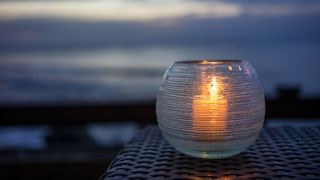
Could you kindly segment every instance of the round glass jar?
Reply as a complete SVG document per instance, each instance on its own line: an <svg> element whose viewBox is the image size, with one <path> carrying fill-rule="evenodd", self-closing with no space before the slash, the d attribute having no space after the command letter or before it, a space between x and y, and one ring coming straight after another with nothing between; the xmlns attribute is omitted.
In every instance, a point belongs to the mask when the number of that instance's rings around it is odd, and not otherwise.
<svg viewBox="0 0 320 180"><path fill-rule="evenodd" d="M196 61L178 61L171 65L166 71L160 86L157 98L156 108L158 124L165 139L175 148L182 153L195 157L216 159L229 157L237 154L243 151L255 142L263 125L265 112L265 105L263 88L254 69L248 61L240 60L200 60Z"/></svg>

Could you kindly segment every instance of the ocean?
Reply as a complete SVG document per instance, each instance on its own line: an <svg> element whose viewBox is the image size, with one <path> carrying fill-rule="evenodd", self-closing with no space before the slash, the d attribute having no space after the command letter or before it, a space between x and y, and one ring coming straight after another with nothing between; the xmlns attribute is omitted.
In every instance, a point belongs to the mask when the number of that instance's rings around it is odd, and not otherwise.
<svg viewBox="0 0 320 180"><path fill-rule="evenodd" d="M159 84L166 67L175 61L182 60L207 59L244 59L249 61L256 69L268 96L276 96L276 89L277 85L301 86L302 96L308 96L319 95L320 91L320 47L316 44L281 44L272 46L236 46L232 47L218 46L156 46L121 48L106 48L51 51L13 51L0 53L0 104L10 105L39 103L44 104L100 103L116 103L155 100Z"/></svg>

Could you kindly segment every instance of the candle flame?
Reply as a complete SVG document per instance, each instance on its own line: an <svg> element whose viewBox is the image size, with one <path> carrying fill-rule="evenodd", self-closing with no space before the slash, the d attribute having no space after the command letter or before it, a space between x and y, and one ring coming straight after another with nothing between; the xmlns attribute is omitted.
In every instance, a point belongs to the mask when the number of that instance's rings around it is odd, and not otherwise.
<svg viewBox="0 0 320 180"><path fill-rule="evenodd" d="M219 88L218 90L218 82L216 77L213 77L211 82L210 89L210 98L212 98L217 97L219 93L218 92Z"/></svg>

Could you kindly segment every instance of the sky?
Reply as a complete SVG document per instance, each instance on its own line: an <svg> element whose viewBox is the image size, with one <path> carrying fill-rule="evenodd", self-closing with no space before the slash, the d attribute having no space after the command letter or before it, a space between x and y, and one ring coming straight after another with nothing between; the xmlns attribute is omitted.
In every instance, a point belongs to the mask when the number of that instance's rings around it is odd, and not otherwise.
<svg viewBox="0 0 320 180"><path fill-rule="evenodd" d="M320 83L316 80L320 75L318 68L320 63L320 0L314 0L210 0L101 0L0 0L0 83L0 101L20 101L37 99L41 100L75 100L83 98L94 100L102 100L127 96L140 98L148 95L152 96L156 95L159 80L164 68L173 62L179 60L208 58L237 59L245 59L250 61L258 71L268 93L273 91L278 84L301 85L305 94L320 94Z"/></svg>
<svg viewBox="0 0 320 180"><path fill-rule="evenodd" d="M240 44L244 46L268 46L281 43L305 43L310 44L319 42L320 20L320 1L312 0L271 0L267 1L255 0L242 0L238 1L232 0L221 1L217 0L164 0L160 1L152 0L44 0L0 0L0 52L11 50L50 50L71 48L106 47L130 47L134 46L163 45L185 46L196 45L236 46Z"/></svg>
<svg viewBox="0 0 320 180"><path fill-rule="evenodd" d="M320 14L320 2L315 0L284 0L274 1L276 0L267 1L255 0L257 1L247 0L238 1L232 0L211 0L163 0L159 1L153 0L65 0L13 0L2 0L0 3L0 19L5 20L24 18L45 17L49 17L79 20L97 20L120 21L149 21L163 19L171 19L191 16L201 18L219 18L234 17L243 15L252 16L280 16Z"/></svg>

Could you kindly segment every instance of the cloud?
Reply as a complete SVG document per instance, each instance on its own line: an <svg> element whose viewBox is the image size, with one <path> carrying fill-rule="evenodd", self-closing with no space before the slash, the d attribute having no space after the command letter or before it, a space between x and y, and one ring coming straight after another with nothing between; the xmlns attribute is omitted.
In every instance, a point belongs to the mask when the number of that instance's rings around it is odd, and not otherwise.
<svg viewBox="0 0 320 180"><path fill-rule="evenodd" d="M77 21L55 20L44 19L26 20L6 21L0 22L0 51L15 50L63 50L75 48L121 47L167 46L206 46L229 47L245 47L264 46L269 47L273 45L290 44L319 44L320 40L320 16L283 16L279 17L275 16L261 16L251 17L241 16L226 19L214 18L201 18L189 17L181 18L173 23L166 25L154 22L140 22L120 21L116 22L94 21Z"/></svg>
<svg viewBox="0 0 320 180"><path fill-rule="evenodd" d="M21 2L1 2L0 7L0 18L4 19L8 19L26 17L41 17L45 16L54 17L59 17L73 19L109 20L114 20L118 21L123 20L125 21L130 20L143 21L168 18L174 18L192 15L203 17L222 17L235 16L240 13L239 8L237 5L219 2L213 2L209 4L205 3L189 2L182 2L177 0L156 2L154 1L147 1L143 3L132 1L123 1L112 0L108 1L68 1L64 2L58 1L43 1Z"/></svg>
<svg viewBox="0 0 320 180"><path fill-rule="evenodd" d="M292 4L286 3L288 4L262 4L250 5L246 6L244 12L247 14L254 16L285 16L289 15L306 14L320 14L320 3L307 4L301 5L296 4Z"/></svg>
<svg viewBox="0 0 320 180"><path fill-rule="evenodd" d="M320 2L310 1L306 1L309 3L304 3L296 1L280 1L277 3L274 1L269 2L255 1L251 3L247 1L201 1L165 0L161 1L149 0L140 1L118 0L114 0L102 1L104 0L89 1L85 0L81 1L33 1L4 1L0 2L0 19L16 19L30 17L30 18L39 17L47 17L62 18L78 20L94 20L117 21L150 21L162 19L173 19L191 16L201 18L223 18L234 17L243 15L250 16L276 16L304 14L320 14Z"/></svg>

